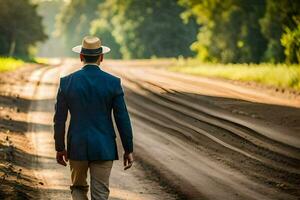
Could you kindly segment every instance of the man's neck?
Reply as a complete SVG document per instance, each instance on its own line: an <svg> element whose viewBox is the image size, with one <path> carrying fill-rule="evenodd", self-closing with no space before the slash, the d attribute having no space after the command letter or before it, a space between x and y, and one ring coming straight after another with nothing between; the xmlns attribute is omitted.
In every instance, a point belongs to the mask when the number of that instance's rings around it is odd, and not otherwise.
<svg viewBox="0 0 300 200"><path fill-rule="evenodd" d="M99 64L97 63L84 63L84 67L86 65L95 65L99 66Z"/></svg>

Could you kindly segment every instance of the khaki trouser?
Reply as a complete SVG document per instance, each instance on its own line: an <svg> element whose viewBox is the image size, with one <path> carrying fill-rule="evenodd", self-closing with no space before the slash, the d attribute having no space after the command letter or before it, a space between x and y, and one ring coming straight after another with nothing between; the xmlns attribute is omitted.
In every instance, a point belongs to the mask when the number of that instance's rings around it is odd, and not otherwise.
<svg viewBox="0 0 300 200"><path fill-rule="evenodd" d="M73 200L88 200L87 194L89 187L87 183L87 172L89 168L90 170L91 197L92 200L107 200L110 192L109 187L109 179L113 162L114 161L83 161L69 160L70 164L72 186L70 187Z"/></svg>

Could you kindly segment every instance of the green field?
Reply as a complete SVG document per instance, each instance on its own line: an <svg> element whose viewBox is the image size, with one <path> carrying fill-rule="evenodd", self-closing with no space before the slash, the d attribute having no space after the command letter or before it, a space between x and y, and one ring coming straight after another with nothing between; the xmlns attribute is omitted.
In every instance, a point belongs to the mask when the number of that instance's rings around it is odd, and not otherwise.
<svg viewBox="0 0 300 200"><path fill-rule="evenodd" d="M24 61L19 59L13 58L4 57L0 57L0 72L8 71L17 69L18 68L24 65Z"/></svg>
<svg viewBox="0 0 300 200"><path fill-rule="evenodd" d="M179 60L177 65L170 67L169 66L169 70L179 72L195 75L198 75L212 77L224 78L232 80L247 81L253 81L261 84L274 86L278 87L289 88L300 90L300 65L294 65L278 64L279 65L270 64L224 64L200 63L194 60L181 61Z"/></svg>

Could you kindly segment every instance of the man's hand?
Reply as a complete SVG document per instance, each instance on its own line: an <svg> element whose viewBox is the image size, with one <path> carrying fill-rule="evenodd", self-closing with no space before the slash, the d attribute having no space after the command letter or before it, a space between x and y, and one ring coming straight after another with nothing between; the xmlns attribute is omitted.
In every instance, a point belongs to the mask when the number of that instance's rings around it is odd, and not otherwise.
<svg viewBox="0 0 300 200"><path fill-rule="evenodd" d="M125 152L123 156L124 164L124 170L125 170L129 169L132 165L134 160L133 157L133 153L127 153Z"/></svg>
<svg viewBox="0 0 300 200"><path fill-rule="evenodd" d="M57 163L62 165L65 166L68 164L65 162L68 162L67 152L66 150L62 150L64 151L57 152L56 157Z"/></svg>

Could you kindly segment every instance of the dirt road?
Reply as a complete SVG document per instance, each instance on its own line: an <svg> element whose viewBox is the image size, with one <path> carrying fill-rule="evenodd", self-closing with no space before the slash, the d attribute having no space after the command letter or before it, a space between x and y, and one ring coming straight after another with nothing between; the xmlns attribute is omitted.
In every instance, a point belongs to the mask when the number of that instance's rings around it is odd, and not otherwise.
<svg viewBox="0 0 300 200"><path fill-rule="evenodd" d="M139 149L141 159L169 183L189 199L298 199L300 194L300 108L300 100L298 96L290 99L275 95L268 91L238 85L231 82L191 76L175 73L167 72L163 69L150 67L146 65L142 67L134 62L125 62L111 61L106 63L103 68L121 77L127 93L127 100L136 130L136 145Z"/></svg>
<svg viewBox="0 0 300 200"><path fill-rule="evenodd" d="M195 77L168 72L162 69L152 68L135 64L131 62L108 61L103 64L102 69L121 77L134 129L136 164L132 170L123 172L120 160L114 164L111 180L111 199L137 199L141 200L158 199L298 199L300 195L300 137L298 133L300 129L300 102L298 98L289 99L224 81ZM42 68L34 71L29 79L36 85L33 89L32 84L23 92L32 98L28 120L31 124L28 136L35 146L36 159L33 166L35 173L44 183L40 188L42 199L69 199L69 169L56 165L55 160L52 126L53 108L59 77L81 68L79 62L68 59L56 66Z"/></svg>
<svg viewBox="0 0 300 200"><path fill-rule="evenodd" d="M80 68L79 63L69 60L61 63L54 67L53 66L41 68L32 73L26 90L24 90L24 95L30 95L27 97L33 99L30 106L30 111L28 119L29 129L28 136L34 147L36 156L36 159L32 167L34 169L35 175L44 184L39 186L40 194L40 199L48 199L63 200L70 199L70 194L69 190L70 182L70 173L68 167L64 167L57 165L55 158L52 123L54 107L55 97L57 90L57 85L60 77L68 74ZM153 180L146 178L147 174L145 174L141 166L137 163L133 169L123 172L122 161L115 161L110 181L111 189L110 199L113 200L127 199L134 200L149 200L162 199L176 199L177 194L170 194L164 191L163 187ZM36 87L32 87L32 83L36 83ZM121 154L122 153L121 148L119 148Z"/></svg>

